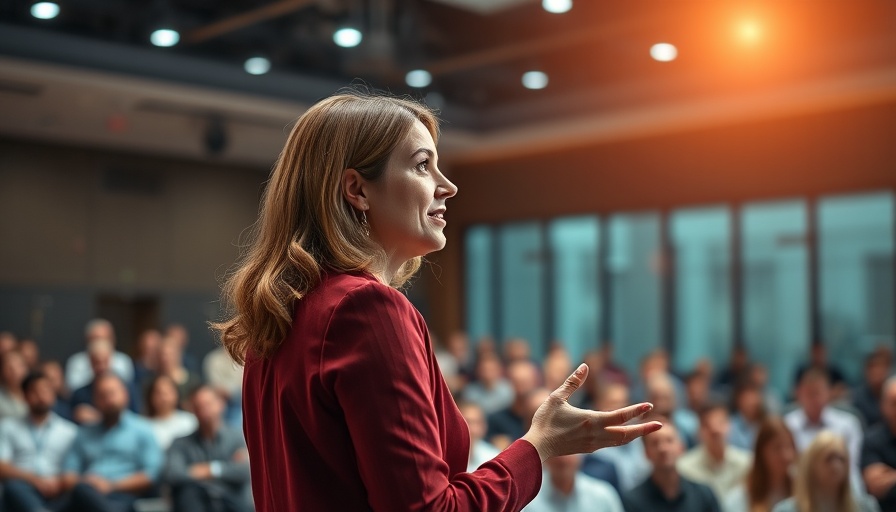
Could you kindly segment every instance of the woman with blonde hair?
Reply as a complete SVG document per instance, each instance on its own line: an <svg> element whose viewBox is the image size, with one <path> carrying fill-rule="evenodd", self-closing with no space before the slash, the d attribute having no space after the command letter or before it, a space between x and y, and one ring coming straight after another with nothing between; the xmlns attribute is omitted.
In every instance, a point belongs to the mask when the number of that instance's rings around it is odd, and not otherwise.
<svg viewBox="0 0 896 512"><path fill-rule="evenodd" d="M658 423L622 425L651 408L645 403L610 412L583 411L566 403L588 374L584 364L541 406L527 435L470 474L466 472L470 444L469 431L439 371L424 319L398 289L419 269L421 257L445 246L446 203L458 190L440 170L437 151L438 123L432 112L414 101L356 93L331 96L312 106L295 124L268 182L254 234L240 263L225 285L224 298L230 309L226 319L215 325L229 354L245 366L243 409L254 499L259 512L317 510L380 510L384 511L463 510L518 511L535 496L540 486L542 462L549 457L622 444L661 427Z"/></svg>
<svg viewBox="0 0 896 512"><path fill-rule="evenodd" d="M770 512L777 503L791 496L793 489L793 471L796 458L796 448L792 434L781 419L777 417L767 417L759 426L753 451L753 463L743 485L736 487L724 498L723 507L724 512Z"/></svg>
<svg viewBox="0 0 896 512"><path fill-rule="evenodd" d="M794 487L794 496L781 502L774 508L772 512L879 512L879 506L874 498L863 493L858 495L852 488L850 480L850 462L846 444L842 437L830 431L821 431L801 455Z"/></svg>

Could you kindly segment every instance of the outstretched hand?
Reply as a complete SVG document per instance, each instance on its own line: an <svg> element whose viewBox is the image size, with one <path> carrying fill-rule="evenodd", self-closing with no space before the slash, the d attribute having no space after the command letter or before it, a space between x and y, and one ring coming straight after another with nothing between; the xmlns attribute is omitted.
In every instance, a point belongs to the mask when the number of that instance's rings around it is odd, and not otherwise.
<svg viewBox="0 0 896 512"><path fill-rule="evenodd" d="M625 425L630 421L650 411L653 405L647 403L642 403L607 412L586 410L574 407L568 403L570 396L584 383L588 373L588 365L582 364L560 387L552 392L547 400L539 407L534 416L531 427L523 438L531 443L537 450L542 462L551 457L579 453L589 453L605 447L623 445L635 439L660 429L663 425L656 421L641 424Z"/></svg>

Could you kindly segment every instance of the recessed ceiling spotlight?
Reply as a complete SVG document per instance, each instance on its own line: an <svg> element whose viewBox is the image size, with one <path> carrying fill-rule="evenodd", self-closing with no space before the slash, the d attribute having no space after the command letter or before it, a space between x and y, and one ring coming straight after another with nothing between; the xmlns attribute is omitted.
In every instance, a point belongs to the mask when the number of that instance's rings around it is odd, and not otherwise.
<svg viewBox="0 0 896 512"><path fill-rule="evenodd" d="M406 75L406 81L407 85L417 88L423 88L428 86L432 81L432 76L427 70L420 69L410 71Z"/></svg>
<svg viewBox="0 0 896 512"><path fill-rule="evenodd" d="M60 8L58 4L54 2L38 2L33 4L30 11L32 16L38 19L48 20L57 17L60 11Z"/></svg>
<svg viewBox="0 0 896 512"><path fill-rule="evenodd" d="M170 47L175 45L179 42L180 34L176 30L168 28L160 28L151 33L150 40L153 45L161 47Z"/></svg>
<svg viewBox="0 0 896 512"><path fill-rule="evenodd" d="M244 68L247 73L254 75L262 75L267 73L271 67L271 62L267 58L258 56L260 57L253 57L246 60L244 64Z"/></svg>
<svg viewBox="0 0 896 512"><path fill-rule="evenodd" d="M573 5L573 0L542 0L542 6L546 12L561 14L559 13L565 13L571 10Z"/></svg>
<svg viewBox="0 0 896 512"><path fill-rule="evenodd" d="M355 47L362 41L363 37L362 33L357 29L349 27L345 27L335 31L333 37L334 42L338 45L345 48Z"/></svg>
<svg viewBox="0 0 896 512"><path fill-rule="evenodd" d="M677 49L674 45L667 43L658 43L651 46L650 53L651 57L656 60L662 62L669 62L676 59L678 53Z"/></svg>
<svg viewBox="0 0 896 512"><path fill-rule="evenodd" d="M522 84L529 89L536 90L545 88L548 84L548 75L541 71L528 71L522 75Z"/></svg>

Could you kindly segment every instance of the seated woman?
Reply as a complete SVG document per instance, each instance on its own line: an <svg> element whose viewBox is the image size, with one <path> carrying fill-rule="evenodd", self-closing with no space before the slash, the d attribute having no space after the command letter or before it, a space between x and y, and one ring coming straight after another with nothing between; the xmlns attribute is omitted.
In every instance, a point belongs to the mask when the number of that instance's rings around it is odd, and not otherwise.
<svg viewBox="0 0 896 512"><path fill-rule="evenodd" d="M178 409L179 399L178 387L174 381L166 375L157 375L150 382L147 388L145 400L146 408L146 416L151 426L159 445L163 451L167 450L174 440L191 434L197 429L197 420L193 414Z"/></svg>
<svg viewBox="0 0 896 512"><path fill-rule="evenodd" d="M865 494L857 495L850 484L850 464L848 451L844 440L834 432L824 431L819 433L802 454L796 478L793 497L783 501L774 507L773 512L879 512L879 506L873 498Z"/></svg>
<svg viewBox="0 0 896 512"><path fill-rule="evenodd" d="M769 512L779 502L791 496L793 484L792 474L796 460L796 449L792 434L779 417L768 417L759 426L753 453L753 464L745 479L744 484L734 489L724 498L723 505L724 512Z"/></svg>

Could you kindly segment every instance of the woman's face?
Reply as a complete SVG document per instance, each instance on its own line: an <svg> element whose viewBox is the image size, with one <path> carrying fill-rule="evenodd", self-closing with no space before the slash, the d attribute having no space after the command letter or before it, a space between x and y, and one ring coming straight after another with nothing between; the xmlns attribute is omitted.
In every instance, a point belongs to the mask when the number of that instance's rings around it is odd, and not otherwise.
<svg viewBox="0 0 896 512"><path fill-rule="evenodd" d="M177 406L178 395L177 390L173 383L166 379L160 379L155 383L151 397L154 407L157 412L167 412L175 409Z"/></svg>
<svg viewBox="0 0 896 512"><path fill-rule="evenodd" d="M838 488L845 482L848 477L847 457L843 451L838 449L833 449L820 454L816 460L814 465L811 469L813 478L816 485L820 488L834 489Z"/></svg>
<svg viewBox="0 0 896 512"><path fill-rule="evenodd" d="M766 471L770 472L787 471L793 465L796 460L796 450L791 440L786 436L782 434L777 436L768 443L762 448L763 454L763 458L766 464Z"/></svg>
<svg viewBox="0 0 896 512"><path fill-rule="evenodd" d="M438 170L436 149L432 136L421 122L417 121L404 141L400 143L390 156L385 171L379 180L369 183L365 190L369 208L366 212L372 237L383 247L392 262L402 262L444 248L445 242L443 230L446 225L444 217L446 200L456 194L458 188Z"/></svg>

